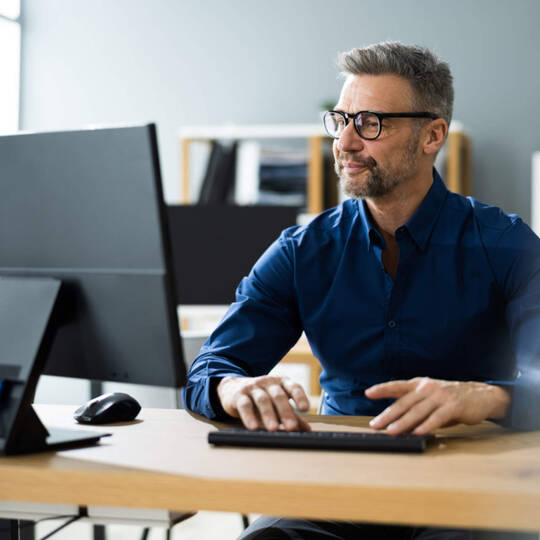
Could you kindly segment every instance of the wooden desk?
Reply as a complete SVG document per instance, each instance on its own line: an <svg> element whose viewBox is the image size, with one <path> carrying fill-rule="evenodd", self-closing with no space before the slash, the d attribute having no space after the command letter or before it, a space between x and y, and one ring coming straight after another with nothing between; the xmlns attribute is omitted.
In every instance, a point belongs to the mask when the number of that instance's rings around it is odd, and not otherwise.
<svg viewBox="0 0 540 540"><path fill-rule="evenodd" d="M510 433L488 422L476 427L459 426L440 431L438 442L423 455L410 455L314 451L214 448L206 443L207 434L216 424L199 420L182 410L143 409L139 422L105 428L114 435L95 447L0 459L0 498L4 500L184 510L214 510L302 517L359 520L375 522L529 530L540 531L540 432ZM367 419L359 417L319 417L311 415L309 419L317 429L336 429L336 424L366 430ZM44 421L53 425L73 426L71 415L73 408L64 406L38 406L37 410Z"/></svg>

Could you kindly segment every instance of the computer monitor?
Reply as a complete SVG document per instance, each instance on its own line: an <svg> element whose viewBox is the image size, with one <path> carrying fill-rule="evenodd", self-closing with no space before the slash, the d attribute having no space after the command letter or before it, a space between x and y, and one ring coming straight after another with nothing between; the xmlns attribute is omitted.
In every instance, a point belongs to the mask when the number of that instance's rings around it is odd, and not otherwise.
<svg viewBox="0 0 540 540"><path fill-rule="evenodd" d="M51 342L41 348L40 373L96 380L145 384L180 388L186 381L177 313L170 244L161 182L155 125L47 133L24 133L0 137L0 277L4 277L0 294L10 295L27 281L29 290L35 290L36 278L53 278L60 283L58 291L46 293L45 299L36 293L35 303L40 306L43 336ZM3 383L0 398L0 412L4 411L14 364L29 360L0 357L0 379ZM0 325L0 340L25 339L24 321L34 317L31 310L21 320L18 335L5 335L13 325ZM28 386L36 385L26 377L26 402L31 396Z"/></svg>
<svg viewBox="0 0 540 540"><path fill-rule="evenodd" d="M229 304L234 301L235 290L241 279L249 273L253 265L271 243L278 237L282 230L296 224L299 208L292 206L258 205L248 206L220 205L172 206L167 207L177 294L177 303L181 305L196 305Z"/></svg>

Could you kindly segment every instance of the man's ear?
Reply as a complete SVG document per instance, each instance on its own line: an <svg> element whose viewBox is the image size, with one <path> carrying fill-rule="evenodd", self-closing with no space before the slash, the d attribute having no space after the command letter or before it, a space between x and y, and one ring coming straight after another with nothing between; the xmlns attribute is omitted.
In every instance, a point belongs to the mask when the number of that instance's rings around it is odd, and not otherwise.
<svg viewBox="0 0 540 540"><path fill-rule="evenodd" d="M423 152L426 154L436 154L443 145L445 141L448 131L448 124L444 119L440 118L432 121L426 127L426 131L424 137Z"/></svg>

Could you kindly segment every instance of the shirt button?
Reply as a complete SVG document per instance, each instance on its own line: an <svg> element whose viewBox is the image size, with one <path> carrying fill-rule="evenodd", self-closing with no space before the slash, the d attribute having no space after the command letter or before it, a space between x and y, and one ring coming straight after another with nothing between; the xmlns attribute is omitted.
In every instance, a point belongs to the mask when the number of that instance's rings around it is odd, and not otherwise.
<svg viewBox="0 0 540 540"><path fill-rule="evenodd" d="M394 320L390 320L388 323L388 327L391 328L395 328L397 324Z"/></svg>

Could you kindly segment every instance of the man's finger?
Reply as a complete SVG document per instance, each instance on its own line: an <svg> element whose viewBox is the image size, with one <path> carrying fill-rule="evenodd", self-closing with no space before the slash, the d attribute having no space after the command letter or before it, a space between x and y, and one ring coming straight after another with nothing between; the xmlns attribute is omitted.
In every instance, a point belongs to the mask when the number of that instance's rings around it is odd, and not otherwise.
<svg viewBox="0 0 540 540"><path fill-rule="evenodd" d="M411 408L397 420L388 425L387 429L388 433L395 435L412 431L415 428L424 422L439 406L437 403L428 398L420 401Z"/></svg>
<svg viewBox="0 0 540 540"><path fill-rule="evenodd" d="M299 415L295 412L288 399L292 399L298 410L305 411L309 410L310 402L302 386L291 379L285 377L280 380L281 386L280 388L284 391L287 402L288 409L284 416L280 413L281 418L284 419L283 426L286 430L291 431L297 430L300 431L311 431L311 426ZM292 418L293 422L287 422L287 418L290 419ZM292 417L288 416L289 410Z"/></svg>
<svg viewBox="0 0 540 540"><path fill-rule="evenodd" d="M427 419L413 430L413 434L420 435L424 435L429 433L452 422L454 414L454 410L452 406L448 405L443 405L435 410Z"/></svg>
<svg viewBox="0 0 540 540"><path fill-rule="evenodd" d="M412 381L400 380L395 381L391 381L374 385L365 390L365 395L370 399L394 398L398 398L414 389L416 384Z"/></svg>
<svg viewBox="0 0 540 540"><path fill-rule="evenodd" d="M298 418L289 402L289 397L282 386L277 384L275 384L268 387L267 391L271 398L277 413L278 418L280 422L287 431L299 430L299 423Z"/></svg>
<svg viewBox="0 0 540 540"><path fill-rule="evenodd" d="M370 426L375 429L383 429L389 425L402 417L413 407L418 403L425 399L425 396L416 392L408 392L370 421Z"/></svg>
<svg viewBox="0 0 540 540"><path fill-rule="evenodd" d="M236 408L239 416L244 426L250 430L255 430L259 428L259 422L256 413L254 403L248 395L244 395L239 397L236 403Z"/></svg>
<svg viewBox="0 0 540 540"><path fill-rule="evenodd" d="M309 423L302 418L302 417L297 415L297 418L299 422L299 431L311 431L311 427Z"/></svg>
<svg viewBox="0 0 540 540"><path fill-rule="evenodd" d="M302 386L295 382L290 379L285 378L281 381L283 386L287 392L290 398L292 398L297 408L301 411L305 411L309 410L310 403L308 398Z"/></svg>
<svg viewBox="0 0 540 540"><path fill-rule="evenodd" d="M251 393L251 397L257 409L265 429L269 431L276 431L279 427L279 423L273 403L270 397L266 391L260 388L254 388Z"/></svg>

